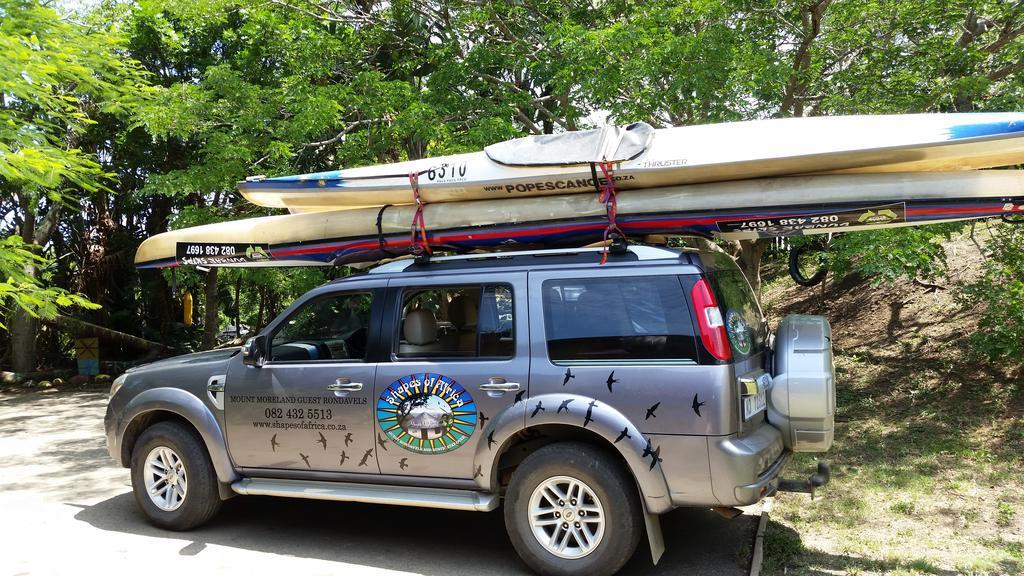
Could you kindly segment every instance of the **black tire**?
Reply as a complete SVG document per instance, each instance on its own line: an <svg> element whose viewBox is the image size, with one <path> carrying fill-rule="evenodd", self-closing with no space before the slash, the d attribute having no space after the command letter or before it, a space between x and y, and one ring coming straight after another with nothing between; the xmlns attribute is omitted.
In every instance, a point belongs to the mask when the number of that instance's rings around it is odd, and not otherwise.
<svg viewBox="0 0 1024 576"><path fill-rule="evenodd" d="M545 576L608 576L617 572L633 555L643 532L643 511L634 480L618 461L603 451L585 443L575 442L562 442L548 445L530 454L514 472L505 497L504 516L507 530L512 544L523 561L536 572ZM555 476L567 476L583 482L593 491L604 510L606 519L603 537L590 553L580 558L570 559L558 557L543 546L534 534L530 524L529 510L531 497L538 486Z"/></svg>
<svg viewBox="0 0 1024 576"><path fill-rule="evenodd" d="M810 253L822 252L825 248L823 244L819 242L811 243L791 248L789 256L789 271L790 275L795 282L802 286L809 287L817 285L823 281L827 274L828 270L827 266L821 266L814 274L809 276L805 275L801 269L800 262L801 258Z"/></svg>
<svg viewBox="0 0 1024 576"><path fill-rule="evenodd" d="M209 521L220 509L222 502L219 495L217 478L204 445L196 432L188 426L175 422L160 422L144 430L133 449L131 460L131 477L135 500L152 524L165 529L180 531L192 529ZM168 448L176 454L183 465L186 479L186 489L180 505L174 510L163 510L154 503L147 492L145 475L146 460L151 451L159 447Z"/></svg>

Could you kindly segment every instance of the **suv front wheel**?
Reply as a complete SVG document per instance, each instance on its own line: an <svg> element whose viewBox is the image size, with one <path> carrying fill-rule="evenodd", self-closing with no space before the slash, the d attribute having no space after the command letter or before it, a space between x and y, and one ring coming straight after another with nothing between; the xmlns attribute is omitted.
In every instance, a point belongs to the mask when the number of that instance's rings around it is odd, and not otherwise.
<svg viewBox="0 0 1024 576"><path fill-rule="evenodd" d="M554 576L586 575L605 576L616 573L634 553L642 531L642 512L634 481L617 461L604 452L590 445L576 442L566 442L547 445L528 456L514 472L505 497L504 510L505 523L513 545L523 560L539 574Z"/></svg>
<svg viewBox="0 0 1024 576"><path fill-rule="evenodd" d="M146 429L140 436L132 452L131 465L131 478L136 501L152 523L162 528L174 530L187 530L205 523L216 514L222 503L219 497L216 476L204 447L197 434L183 425L175 422L160 422Z"/></svg>

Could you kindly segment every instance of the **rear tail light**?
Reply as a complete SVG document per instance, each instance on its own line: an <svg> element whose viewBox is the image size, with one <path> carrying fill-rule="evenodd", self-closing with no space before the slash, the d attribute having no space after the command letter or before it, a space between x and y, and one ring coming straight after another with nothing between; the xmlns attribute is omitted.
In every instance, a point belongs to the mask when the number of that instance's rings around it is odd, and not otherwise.
<svg viewBox="0 0 1024 576"><path fill-rule="evenodd" d="M702 341L706 349L718 360L728 360L732 358L732 354L724 321L720 310L714 296L706 279L702 278L693 287L691 295L700 331Z"/></svg>

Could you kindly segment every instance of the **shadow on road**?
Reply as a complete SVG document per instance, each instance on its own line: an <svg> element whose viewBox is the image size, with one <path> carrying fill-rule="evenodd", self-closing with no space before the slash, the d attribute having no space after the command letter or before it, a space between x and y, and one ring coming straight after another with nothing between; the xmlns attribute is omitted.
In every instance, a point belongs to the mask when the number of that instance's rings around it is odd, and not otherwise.
<svg viewBox="0 0 1024 576"><path fill-rule="evenodd" d="M50 530L73 530L75 521L112 534L134 535L158 539L182 556L202 557L207 545L435 576L474 574L497 576L529 573L512 548L505 531L502 512L480 513L344 503L253 497L232 498L211 524L187 533L165 532L146 523L128 488L128 471L117 466L106 452L102 423L107 394L88 390L84 392L45 392L21 395L0 395L0 495L27 503L21 513L34 519L41 513L31 506L60 503L72 506L74 516L51 516ZM757 516L742 516L729 521L708 510L680 509L662 517L667 550L658 566L652 568L645 538L622 574L673 574L730 576L746 574ZM104 540L112 543L107 555L118 558L119 540Z"/></svg>
<svg viewBox="0 0 1024 576"><path fill-rule="evenodd" d="M99 529L152 537L193 540L178 552L182 555L198 555L210 544L285 555L424 574L428 576L445 576L455 573L478 573L492 576L529 573L510 545L500 511L481 513L255 497L231 499L211 524L188 533L169 532L150 526L143 518L129 492L82 509L74 517ZM655 574L720 575L745 574L757 516L742 516L730 521L705 510L681 509L662 517L667 549L659 565L652 568L645 539L621 575Z"/></svg>

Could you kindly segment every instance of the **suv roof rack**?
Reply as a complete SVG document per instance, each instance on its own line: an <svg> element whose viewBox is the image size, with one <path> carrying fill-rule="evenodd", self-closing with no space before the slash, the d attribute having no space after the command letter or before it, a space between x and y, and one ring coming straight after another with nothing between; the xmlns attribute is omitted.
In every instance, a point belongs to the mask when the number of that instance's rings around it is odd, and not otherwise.
<svg viewBox="0 0 1024 576"><path fill-rule="evenodd" d="M407 258L389 262L367 271L371 274L390 274L402 272L412 266L428 267L434 264L450 263L493 262L507 262L511 260L520 260L531 257L570 256L586 254L601 254L604 250L603 246L592 248L550 249L469 254L453 256L433 257L425 264L418 264L415 259ZM634 245L628 245L625 252L631 255L635 261L643 261L673 259L677 259L685 249L672 249L661 247Z"/></svg>

